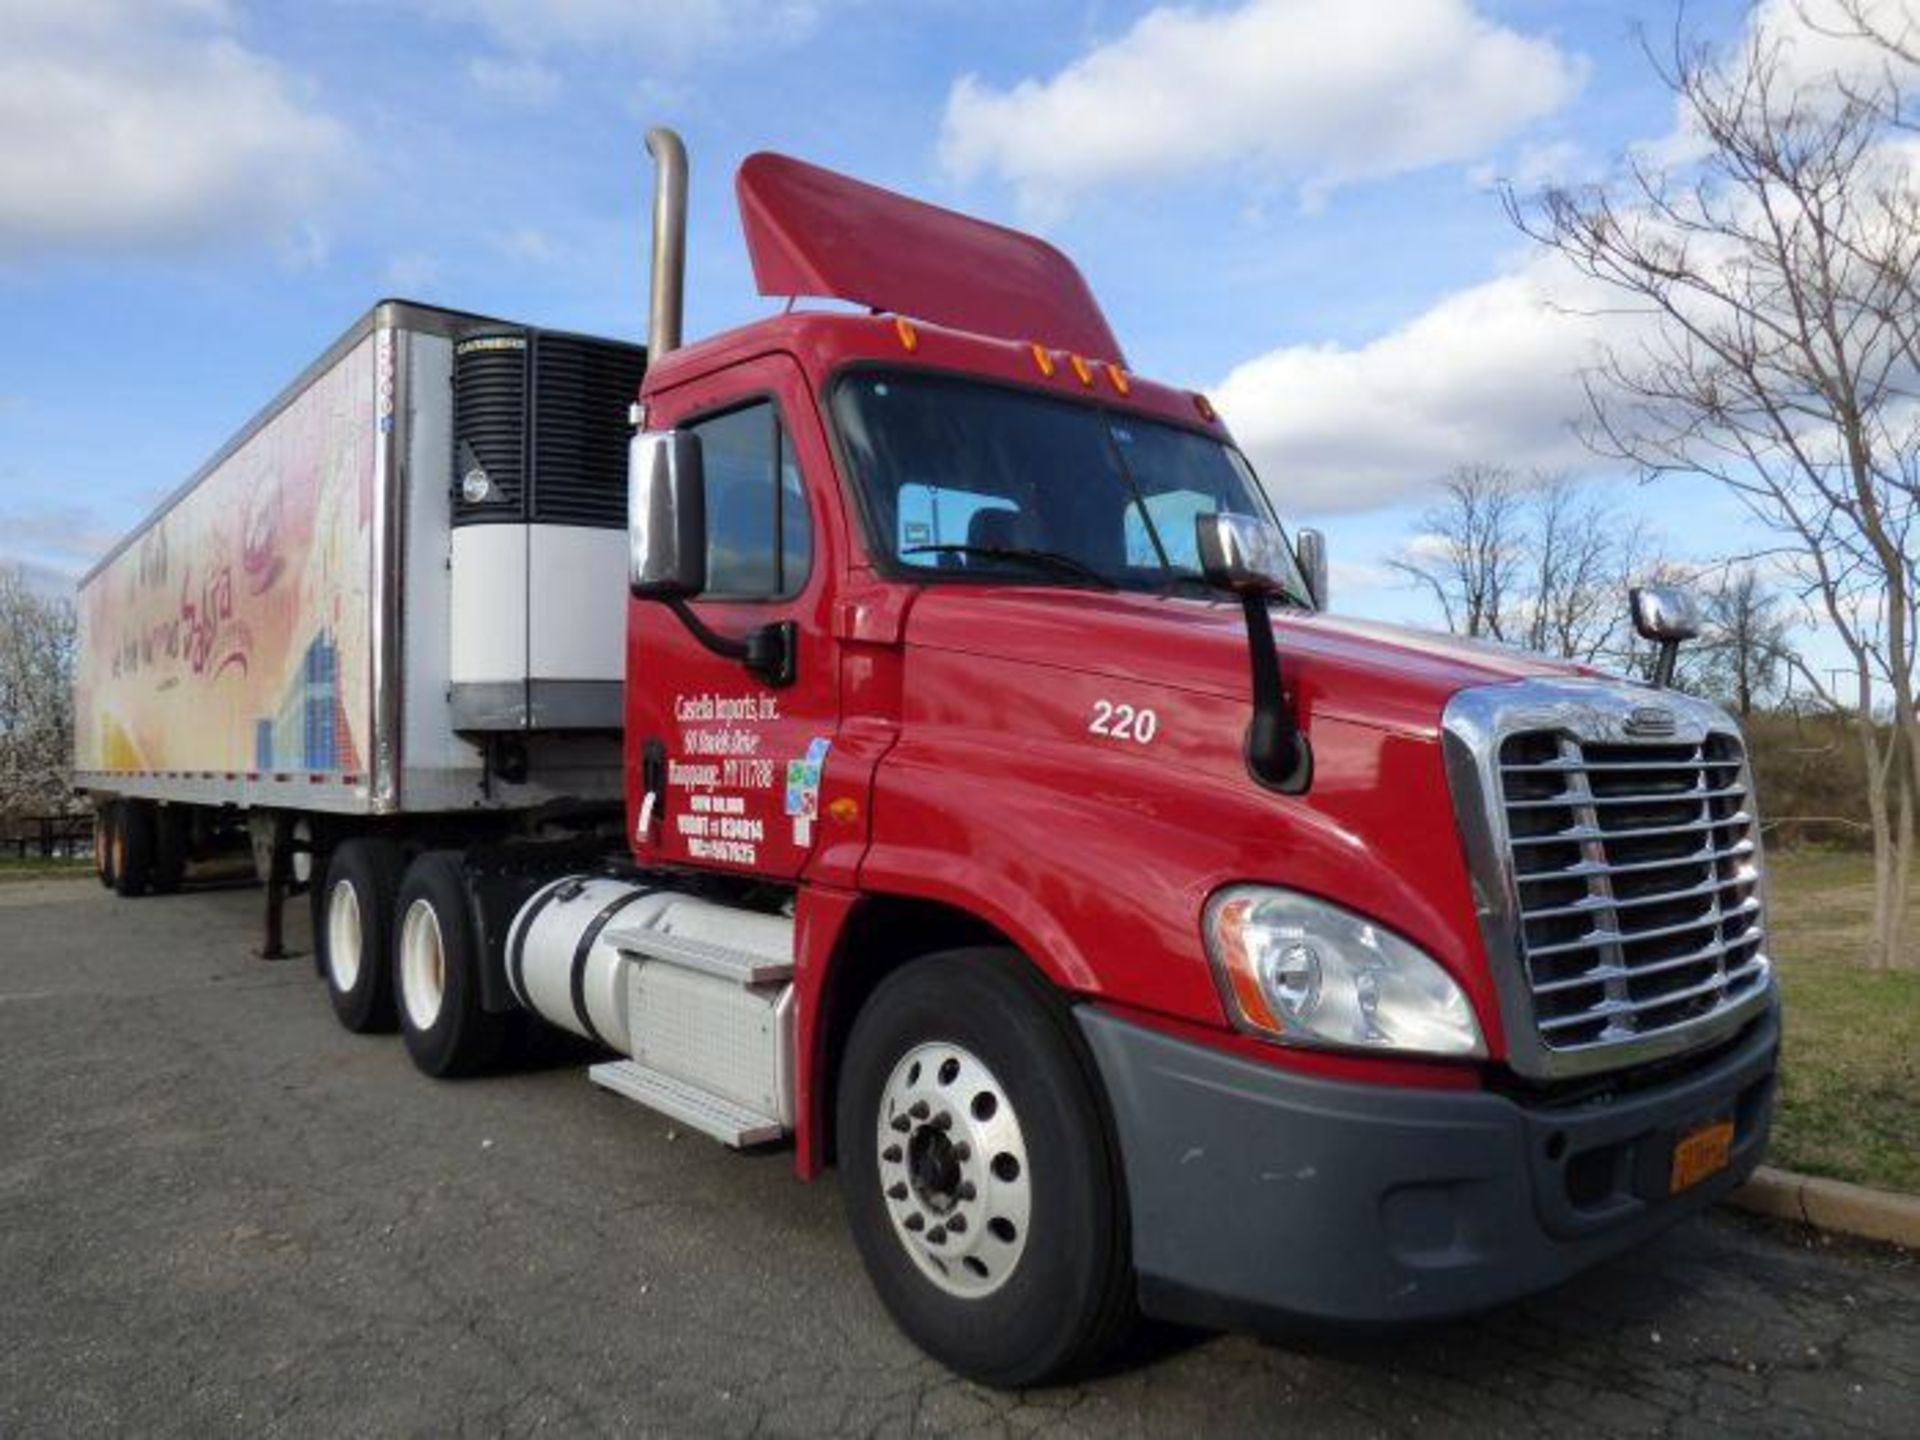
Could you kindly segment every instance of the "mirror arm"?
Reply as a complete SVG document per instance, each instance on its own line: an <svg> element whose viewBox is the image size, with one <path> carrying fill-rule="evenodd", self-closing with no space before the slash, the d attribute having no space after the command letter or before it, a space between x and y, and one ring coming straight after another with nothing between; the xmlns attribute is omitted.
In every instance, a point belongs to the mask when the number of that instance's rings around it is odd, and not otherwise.
<svg viewBox="0 0 1920 1440"><path fill-rule="evenodd" d="M1249 770L1259 783L1286 793L1304 793L1312 778L1312 758L1309 743L1298 727L1297 718L1286 700L1277 645L1266 595L1249 592L1240 596L1247 627L1252 674L1253 716L1247 734L1246 757Z"/></svg>
<svg viewBox="0 0 1920 1440"><path fill-rule="evenodd" d="M1671 688L1675 673L1679 649L1682 642L1678 639L1665 639L1660 641L1651 679L1652 687L1658 689Z"/></svg>
<svg viewBox="0 0 1920 1440"><path fill-rule="evenodd" d="M711 628L696 614L684 598L671 596L662 602L681 622L701 646L717 656L739 662L751 673L771 686L784 687L794 682L797 649L797 624L791 620L776 622L759 627L738 639L722 635Z"/></svg>

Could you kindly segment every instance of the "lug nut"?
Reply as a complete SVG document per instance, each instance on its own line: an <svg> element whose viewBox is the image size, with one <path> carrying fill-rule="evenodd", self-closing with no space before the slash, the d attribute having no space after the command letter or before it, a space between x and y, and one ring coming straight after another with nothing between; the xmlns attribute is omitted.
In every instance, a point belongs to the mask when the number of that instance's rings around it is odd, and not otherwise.
<svg viewBox="0 0 1920 1440"><path fill-rule="evenodd" d="M891 1145L882 1151L882 1159L888 1163L899 1163L902 1158L901 1148L897 1145Z"/></svg>
<svg viewBox="0 0 1920 1440"><path fill-rule="evenodd" d="M953 1155L956 1160L963 1163L971 1158L972 1151L970 1145L967 1141L962 1140L956 1143L953 1148Z"/></svg>
<svg viewBox="0 0 1920 1440"><path fill-rule="evenodd" d="M903 1223L906 1229L912 1232L918 1232L923 1228L925 1223L924 1218L918 1211L908 1214Z"/></svg>
<svg viewBox="0 0 1920 1440"><path fill-rule="evenodd" d="M935 1226L926 1232L925 1239L929 1244L938 1245L944 1244L947 1238L945 1229L940 1226Z"/></svg>
<svg viewBox="0 0 1920 1440"><path fill-rule="evenodd" d="M911 1124L905 1116L895 1116L890 1123L891 1128L898 1133L905 1133L911 1129Z"/></svg>
<svg viewBox="0 0 1920 1440"><path fill-rule="evenodd" d="M947 1217L946 1228L953 1234L963 1234L967 1227L965 1216L957 1213Z"/></svg>
<svg viewBox="0 0 1920 1440"><path fill-rule="evenodd" d="M959 1200L964 1201L971 1201L975 1199L977 1194L976 1188L971 1181L963 1181L958 1188L956 1193Z"/></svg>
<svg viewBox="0 0 1920 1440"><path fill-rule="evenodd" d="M909 1193L908 1188L904 1183L896 1183L887 1189L886 1193L889 1199L896 1201L903 1201Z"/></svg>
<svg viewBox="0 0 1920 1440"><path fill-rule="evenodd" d="M930 1108L925 1100L915 1101L907 1113L915 1120L924 1121L929 1117Z"/></svg>
<svg viewBox="0 0 1920 1440"><path fill-rule="evenodd" d="M933 1118L932 1123L937 1130L944 1132L949 1130L952 1125L952 1117L950 1113L943 1111Z"/></svg>

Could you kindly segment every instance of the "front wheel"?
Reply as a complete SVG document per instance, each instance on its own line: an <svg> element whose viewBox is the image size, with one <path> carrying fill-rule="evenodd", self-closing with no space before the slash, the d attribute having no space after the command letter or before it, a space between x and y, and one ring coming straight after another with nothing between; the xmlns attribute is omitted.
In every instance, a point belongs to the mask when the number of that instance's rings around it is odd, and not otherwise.
<svg viewBox="0 0 1920 1440"><path fill-rule="evenodd" d="M881 1300L908 1337L949 1367L989 1384L1015 1388L1059 1378L1090 1365L1123 1334L1134 1311L1122 1183L1115 1149L1064 1006L1015 952L984 948L948 952L913 962L885 980L860 1012L849 1039L836 1107L839 1159L854 1238Z"/></svg>

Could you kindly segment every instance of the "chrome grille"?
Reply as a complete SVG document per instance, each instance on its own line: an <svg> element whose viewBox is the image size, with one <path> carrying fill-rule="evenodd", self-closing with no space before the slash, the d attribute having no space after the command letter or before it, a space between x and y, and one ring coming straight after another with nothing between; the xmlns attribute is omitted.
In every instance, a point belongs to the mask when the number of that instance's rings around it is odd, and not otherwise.
<svg viewBox="0 0 1920 1440"><path fill-rule="evenodd" d="M1590 1051L1691 1028L1747 1002L1768 984L1769 963L1764 954L1758 842L1741 743L1735 735L1712 730L1696 741L1645 743L1617 738L1596 742L1559 728L1515 731L1498 741L1497 772L1525 985L1540 1045L1554 1054Z"/></svg>

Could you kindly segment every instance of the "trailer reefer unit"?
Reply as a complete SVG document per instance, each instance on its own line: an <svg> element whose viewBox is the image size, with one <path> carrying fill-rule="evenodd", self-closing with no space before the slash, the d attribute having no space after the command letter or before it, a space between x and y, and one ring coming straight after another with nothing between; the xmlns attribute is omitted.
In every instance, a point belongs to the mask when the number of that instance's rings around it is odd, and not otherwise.
<svg viewBox="0 0 1920 1440"><path fill-rule="evenodd" d="M1751 779L1738 726L1716 707L1664 687L1692 618L1678 593L1638 592L1635 624L1663 650L1651 685L1535 655L1331 615L1320 537L1284 534L1268 494L1207 398L1136 374L1073 263L1047 243L770 153L744 161L736 185L754 276L782 313L681 345L685 159L677 137L659 130L649 354L388 306L88 583L84 766L133 852L153 821L145 797L261 806L274 856L294 814L314 851L316 951L337 1015L356 1032L396 1026L422 1072L447 1077L498 1064L532 1016L603 1048L591 1080L735 1147L791 1141L801 1178L837 1166L858 1255L900 1327L946 1364L995 1384L1024 1385L1092 1363L1139 1311L1200 1323L1326 1327L1412 1323L1494 1306L1618 1253L1723 1196L1758 1164L1767 1143L1779 1033ZM623 507L616 452L634 399Z"/></svg>
<svg viewBox="0 0 1920 1440"><path fill-rule="evenodd" d="M642 348L390 300L365 315L85 577L78 590L76 780L99 796L368 816L524 808L555 800L618 797L624 624L604 598L620 589L625 566L625 458L628 412L645 364Z"/></svg>

